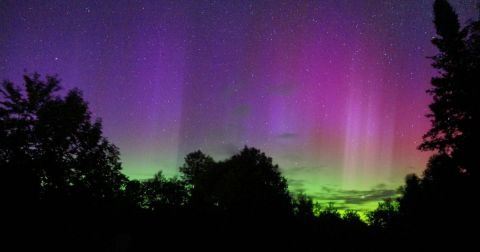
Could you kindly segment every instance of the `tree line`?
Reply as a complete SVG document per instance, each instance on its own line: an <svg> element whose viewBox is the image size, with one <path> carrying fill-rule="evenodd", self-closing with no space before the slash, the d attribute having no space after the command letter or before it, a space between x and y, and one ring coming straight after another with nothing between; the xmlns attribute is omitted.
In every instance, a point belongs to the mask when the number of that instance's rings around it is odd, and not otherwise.
<svg viewBox="0 0 480 252"><path fill-rule="evenodd" d="M258 149L246 147L238 153L223 161L217 161L200 151L188 154L183 165L179 168L180 176L167 178L160 171L148 180L130 180L122 173L119 150L103 136L101 121L93 119L80 91L75 89L62 96L58 94L61 88L57 76L48 76L43 80L39 74L24 75L24 85L20 87L8 81L3 81L0 91L2 98L0 105L0 163L4 176L3 202L9 216L13 218L12 233L14 237L37 243L45 248L89 250L113 248L117 245L135 250L142 248L155 248L155 236L161 235L169 238L159 240L167 243L172 242L174 232L184 236L208 241L208 235L225 238L248 229L249 234L275 233L290 240L291 228L298 226L301 230L319 220L331 229L350 228L367 228L355 211L343 217L332 205L320 210L308 196L302 194L295 197L288 191L288 183L273 160ZM188 234L192 229L199 233Z"/></svg>

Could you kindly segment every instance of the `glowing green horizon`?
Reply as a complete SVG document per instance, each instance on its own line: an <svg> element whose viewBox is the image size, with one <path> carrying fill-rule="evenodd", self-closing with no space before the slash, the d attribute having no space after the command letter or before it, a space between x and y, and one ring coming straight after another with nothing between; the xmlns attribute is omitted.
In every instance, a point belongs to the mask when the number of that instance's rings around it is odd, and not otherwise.
<svg viewBox="0 0 480 252"><path fill-rule="evenodd" d="M366 213L377 208L379 202L387 198L394 198L399 196L398 188L403 184L404 176L394 175L398 178L395 182L391 180L384 183L380 180L374 181L369 181L369 183L375 185L371 187L355 185L346 186L342 185L341 174L323 174L317 169L303 169L281 168L282 174L286 177L289 186L289 190L293 195L301 192L306 194L322 207L324 207L331 203L342 213L347 209L358 211L364 220L366 220ZM129 167L128 164L124 165L124 173L131 179L135 179L140 180L152 178L156 172L161 171L168 177L179 176L180 174L178 170L179 165L172 165L178 161L172 161L170 162L163 162L162 166L147 162L143 163L143 166L135 166L136 168ZM149 171L142 173L135 173L131 171Z"/></svg>

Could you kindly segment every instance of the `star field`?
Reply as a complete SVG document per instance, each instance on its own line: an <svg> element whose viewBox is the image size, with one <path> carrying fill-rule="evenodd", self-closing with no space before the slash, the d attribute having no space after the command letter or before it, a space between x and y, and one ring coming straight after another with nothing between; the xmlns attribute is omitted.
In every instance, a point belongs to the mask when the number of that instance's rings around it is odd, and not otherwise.
<svg viewBox="0 0 480 252"><path fill-rule="evenodd" d="M428 155L416 149L429 125L425 116L430 99L425 92L434 73L429 57L436 53L430 41L434 35L431 0L405 1L325 1L59 1L37 2L0 1L0 78L20 82L24 70L59 75L65 88L81 88L95 115L103 119L105 135L121 149L124 173L133 178L147 178L159 170L174 176L186 153L199 149L219 160L230 156L245 145L257 147L273 157L289 180L292 191L304 190L321 201L334 201L341 207L372 208L381 197L392 196L406 174L423 171ZM475 16L475 0L451 1L462 18Z"/></svg>

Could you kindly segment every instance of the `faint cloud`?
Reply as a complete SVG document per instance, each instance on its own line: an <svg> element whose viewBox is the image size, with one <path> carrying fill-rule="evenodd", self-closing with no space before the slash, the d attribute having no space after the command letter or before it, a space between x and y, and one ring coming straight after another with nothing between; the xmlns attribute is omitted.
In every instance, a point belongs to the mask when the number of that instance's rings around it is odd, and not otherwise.
<svg viewBox="0 0 480 252"><path fill-rule="evenodd" d="M284 96L292 94L297 88L297 86L295 83L291 82L281 82L283 83L278 83L270 85L269 85L271 93L280 95L284 95Z"/></svg>
<svg viewBox="0 0 480 252"><path fill-rule="evenodd" d="M238 153L240 149L240 147L232 143L224 143L220 145L219 148L222 153L223 154L228 157L232 156Z"/></svg>
<svg viewBox="0 0 480 252"><path fill-rule="evenodd" d="M398 196L397 190L393 189L387 189L387 186L381 184L376 186L369 190L344 190L322 186L322 192L316 192L311 195L314 199L320 202L334 202L336 207L343 205L364 205L369 203L382 201L384 199L389 198L393 198Z"/></svg>
<svg viewBox="0 0 480 252"><path fill-rule="evenodd" d="M312 167L302 166L285 169L285 173L292 174L299 174L317 173L323 170L326 166L320 165L318 166ZM287 156L285 155L281 157L288 158L291 160L293 160L297 159L296 156L287 155L289 156Z"/></svg>
<svg viewBox="0 0 480 252"><path fill-rule="evenodd" d="M288 179L288 183L289 187L292 187L295 193L300 193L305 191L304 189L305 185L305 181L301 179Z"/></svg>
<svg viewBox="0 0 480 252"><path fill-rule="evenodd" d="M240 117L244 117L247 116L251 113L251 109L249 105L244 104L242 105L236 106L233 111L234 114Z"/></svg>
<svg viewBox="0 0 480 252"><path fill-rule="evenodd" d="M277 137L283 139L287 139L298 138L299 136L299 134L295 133L291 133L285 132L287 133L284 133L277 135Z"/></svg>
<svg viewBox="0 0 480 252"><path fill-rule="evenodd" d="M300 155L293 153L289 153L281 155L281 158L292 161L298 161L302 160L302 157ZM296 168L289 168L289 170L292 169L298 169Z"/></svg>
<svg viewBox="0 0 480 252"><path fill-rule="evenodd" d="M388 198L392 198L396 196L397 195L396 190L371 190L369 191L363 191L356 195L352 195L346 196L342 199L344 200L346 204L362 204L370 202L378 202L384 199Z"/></svg>
<svg viewBox="0 0 480 252"><path fill-rule="evenodd" d="M381 183L376 185L372 188L375 189L386 189L387 187L388 186L384 183Z"/></svg>
<svg viewBox="0 0 480 252"><path fill-rule="evenodd" d="M331 188L326 186L322 186L322 190L328 193L332 192L334 190Z"/></svg>

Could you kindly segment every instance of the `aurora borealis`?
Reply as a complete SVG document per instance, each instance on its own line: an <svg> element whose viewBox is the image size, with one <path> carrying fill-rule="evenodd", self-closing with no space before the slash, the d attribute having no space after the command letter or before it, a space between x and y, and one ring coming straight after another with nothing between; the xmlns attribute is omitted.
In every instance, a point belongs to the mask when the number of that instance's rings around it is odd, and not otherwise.
<svg viewBox="0 0 480 252"><path fill-rule="evenodd" d="M186 153L199 149L217 159L224 159L246 145L259 148L280 165L293 191L303 190L322 202L333 201L341 208L369 209L379 200L393 195L407 173L423 171L428 155L416 149L430 124L425 117L431 99L425 92L434 73L429 57L436 53L430 41L434 35L431 0L387 1L327 1L81 1L69 3L65 1L0 1L0 78L19 82L24 70L46 74L58 74L66 88L79 87L97 117L103 118L104 134L121 149L124 173L133 178L148 178L160 169L169 175L175 175ZM450 1L462 17L474 17L475 0Z"/></svg>

